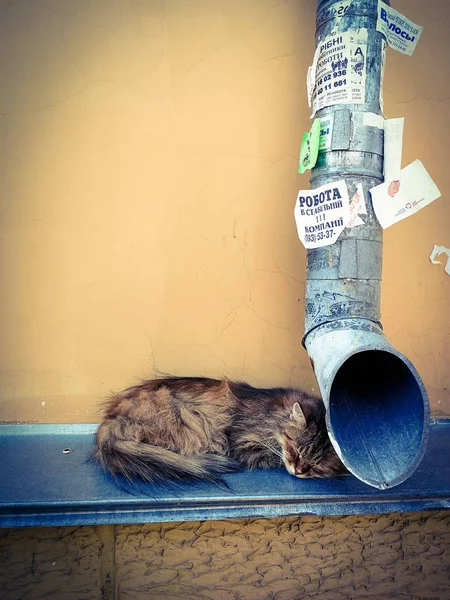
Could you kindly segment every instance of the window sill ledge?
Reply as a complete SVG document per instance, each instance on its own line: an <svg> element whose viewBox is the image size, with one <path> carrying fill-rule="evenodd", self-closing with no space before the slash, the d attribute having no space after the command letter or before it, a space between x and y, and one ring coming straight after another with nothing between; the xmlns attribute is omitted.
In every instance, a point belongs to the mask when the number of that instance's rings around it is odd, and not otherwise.
<svg viewBox="0 0 450 600"><path fill-rule="evenodd" d="M256 471L231 474L225 477L230 490L207 484L190 484L142 487L140 492L132 494L118 488L111 478L105 476L98 465L87 462L97 424L69 424L65 425L37 424L0 425L0 527L75 525L121 524L152 522L303 515L336 515L371 514L450 509L450 420L441 419L432 421L427 451L419 468L405 483L384 492L370 487L351 476L335 480L302 480L292 477L283 470Z"/></svg>

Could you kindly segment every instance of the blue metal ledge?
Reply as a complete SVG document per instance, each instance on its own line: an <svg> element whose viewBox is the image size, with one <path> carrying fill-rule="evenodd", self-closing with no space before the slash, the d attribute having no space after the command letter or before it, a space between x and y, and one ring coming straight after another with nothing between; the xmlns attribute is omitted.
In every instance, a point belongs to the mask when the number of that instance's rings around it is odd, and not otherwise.
<svg viewBox="0 0 450 600"><path fill-rule="evenodd" d="M450 420L437 420L432 422L427 452L417 471L403 484L386 491L371 488L352 476L334 480L299 480L282 470L259 471L236 473L225 477L229 490L208 484L190 484L158 486L144 485L139 491L132 494L116 486L112 479L104 475L99 466L87 461L97 424L43 425L0 425L0 527L53 525L113 524L254 517L274 517L292 515L339 515L421 511L450 508Z"/></svg>

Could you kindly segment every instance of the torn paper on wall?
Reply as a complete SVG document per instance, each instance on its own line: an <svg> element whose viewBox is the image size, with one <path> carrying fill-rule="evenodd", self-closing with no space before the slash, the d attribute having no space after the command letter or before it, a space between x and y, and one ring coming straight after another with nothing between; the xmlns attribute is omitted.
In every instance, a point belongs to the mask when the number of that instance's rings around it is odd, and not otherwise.
<svg viewBox="0 0 450 600"><path fill-rule="evenodd" d="M394 118L384 120L384 178L386 182L391 182L398 179L401 171L402 153L403 138L404 122L404 118Z"/></svg>
<svg viewBox="0 0 450 600"><path fill-rule="evenodd" d="M442 264L442 262L434 259L438 256L442 254L447 254L447 260L445 268L445 272L450 276L450 249L444 246L440 246L434 245L433 250L429 258L432 264Z"/></svg>
<svg viewBox="0 0 450 600"><path fill-rule="evenodd" d="M349 219L347 224L347 228L352 228L360 225L364 225L364 221L360 217L359 215L366 215L367 213L363 188L361 183L358 183L356 187L356 191L350 202L349 211Z"/></svg>
<svg viewBox="0 0 450 600"><path fill-rule="evenodd" d="M387 228L393 224L414 214L429 204L434 200L440 197L440 192L423 165L420 160L416 160L401 171L398 180L385 182L375 187L370 190L373 206L378 220L383 228Z"/></svg>
<svg viewBox="0 0 450 600"><path fill-rule="evenodd" d="M301 175L308 169L312 169L315 165L317 160L319 149L319 143L321 128L321 123L320 119L315 119L310 131L304 134L302 139L299 163L298 167L298 171Z"/></svg>
<svg viewBox="0 0 450 600"><path fill-rule="evenodd" d="M313 190L299 190L294 212L299 238L306 248L315 248L334 244L345 227L349 218L349 199L347 186L345 180L327 184Z"/></svg>
<svg viewBox="0 0 450 600"><path fill-rule="evenodd" d="M328 36L321 41L316 50L312 67L308 71L308 97L313 107L312 118L318 110L328 106L342 104L363 104L365 100L366 72L367 29L361 29L357 31L350 31Z"/></svg>
<svg viewBox="0 0 450 600"><path fill-rule="evenodd" d="M423 27L417 25L408 19L403 15L380 0L378 0L377 17L377 25L376 29L384 35L390 47L400 52L408 55L412 55L423 29Z"/></svg>

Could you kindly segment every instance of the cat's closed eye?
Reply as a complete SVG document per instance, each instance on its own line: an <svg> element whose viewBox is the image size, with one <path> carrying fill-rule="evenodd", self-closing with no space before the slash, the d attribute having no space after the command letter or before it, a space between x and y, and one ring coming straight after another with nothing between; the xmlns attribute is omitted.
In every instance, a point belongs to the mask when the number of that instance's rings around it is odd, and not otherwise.
<svg viewBox="0 0 450 600"><path fill-rule="evenodd" d="M292 446L287 444L284 448L284 454L286 458L287 461L293 464L297 462L299 456L297 451Z"/></svg>

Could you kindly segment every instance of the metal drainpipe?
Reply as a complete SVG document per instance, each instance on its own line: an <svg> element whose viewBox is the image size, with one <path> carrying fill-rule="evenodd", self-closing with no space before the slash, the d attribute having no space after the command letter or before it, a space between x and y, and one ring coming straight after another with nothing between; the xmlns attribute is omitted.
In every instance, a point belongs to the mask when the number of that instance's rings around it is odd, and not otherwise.
<svg viewBox="0 0 450 600"><path fill-rule="evenodd" d="M410 361L393 347L384 335L380 321L380 291L382 264L382 231L371 206L369 190L383 181L383 129L363 125L363 112L382 114L380 100L385 42L382 34L376 31L377 0L353 0L339 24L329 9L345 3L338 0L318 0L316 38L316 46L338 26L340 32L362 28L368 29L366 94L364 104L329 106L317 112L316 117L334 115L331 149L320 153L310 181L312 189L345 178L351 199L358 183L362 184L366 200L367 214L364 225L345 230L334 245L307 250L305 334L303 341L311 360L327 411L327 428L334 447L349 471L365 483L380 489L385 489L399 484L409 477L417 467L424 453L429 430L429 404L425 388L416 370ZM397 308L401 319L401 302Z"/></svg>

